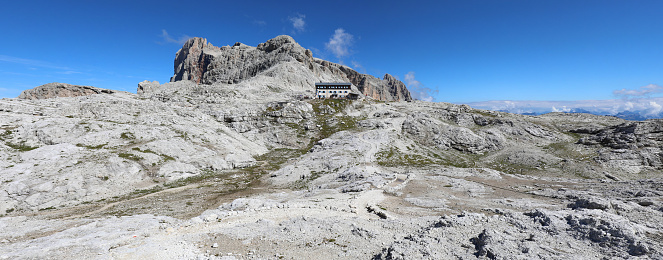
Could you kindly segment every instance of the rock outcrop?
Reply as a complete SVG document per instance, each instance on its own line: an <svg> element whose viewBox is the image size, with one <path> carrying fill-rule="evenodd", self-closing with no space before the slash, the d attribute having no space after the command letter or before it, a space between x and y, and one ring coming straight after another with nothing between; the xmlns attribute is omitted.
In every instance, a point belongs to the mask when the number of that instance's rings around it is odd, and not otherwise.
<svg viewBox="0 0 663 260"><path fill-rule="evenodd" d="M631 122L609 127L602 129L581 129L573 130L573 132L582 133L594 134L582 139L578 143L589 145L594 145L599 144L603 146L618 149L636 149L650 147L661 147L663 144L663 120L647 120L649 121L635 122Z"/></svg>
<svg viewBox="0 0 663 260"><path fill-rule="evenodd" d="M594 146L601 146L605 148L599 150L599 154L597 160L626 168L631 168L632 171L640 171L642 166L649 166L658 170L663 169L663 120L648 120L639 122L630 122L608 127L602 129L592 128L582 128L571 131L578 133L586 133L590 135L579 140L579 144Z"/></svg>
<svg viewBox="0 0 663 260"><path fill-rule="evenodd" d="M47 99L66 93L79 95L110 92L90 87L49 85L25 92L24 98L36 96L42 99L0 99L0 259L120 258L125 259L308 259L311 255L326 259L663 259L663 134L663 121L628 122L619 118L580 114L551 113L537 117L474 109L466 105L426 102L379 102L369 98L361 100L311 100L304 97L316 81L351 81L355 90L380 100L407 100L409 94L402 83L388 74L382 80L350 69L345 66L317 59L285 35L254 47L244 45L216 48L202 39L192 39L181 57L184 69L178 81L165 83L140 81L136 94L121 91L111 94Z"/></svg>
<svg viewBox="0 0 663 260"><path fill-rule="evenodd" d="M255 47L245 45L239 42L231 46L216 47L203 38L190 38L177 53L174 66L174 74L170 82L189 80L199 84L236 84L262 74L270 77L283 79L280 83L273 87L290 89L293 82L300 82L301 90L314 91L314 82L337 81L344 81L351 82L356 90L367 96L378 100L389 101L411 101L412 97L404 84L387 73L382 80L369 75L359 73L345 66L314 58L311 51L303 48L289 36L281 35ZM287 66L286 64L300 68L300 70L284 69L276 73L268 72L280 66Z"/></svg>
<svg viewBox="0 0 663 260"><path fill-rule="evenodd" d="M138 83L137 94L143 94L151 92L157 88L159 88L160 85L158 81L153 81L151 82L147 80Z"/></svg>
<svg viewBox="0 0 663 260"><path fill-rule="evenodd" d="M46 99L60 97L69 97L86 96L94 94L111 94L117 92L117 91L107 89L103 89L90 86L84 86L74 85L63 83L48 83L35 88L23 91L18 97L20 99Z"/></svg>

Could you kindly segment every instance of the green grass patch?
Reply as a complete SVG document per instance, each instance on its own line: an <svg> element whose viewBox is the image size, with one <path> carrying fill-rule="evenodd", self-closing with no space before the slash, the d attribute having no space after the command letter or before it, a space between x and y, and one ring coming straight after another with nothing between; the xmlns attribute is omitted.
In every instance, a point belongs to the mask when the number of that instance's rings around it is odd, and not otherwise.
<svg viewBox="0 0 663 260"><path fill-rule="evenodd" d="M81 147L89 149L100 149L107 145L107 143L94 146L92 145L88 145L80 144L80 143L75 145L78 147Z"/></svg>
<svg viewBox="0 0 663 260"><path fill-rule="evenodd" d="M301 179L296 181L292 184L290 188L294 190L299 190L308 189L308 185L310 181L317 179L323 175L327 174L330 172L322 171L311 171L311 174L307 176L302 176L302 178ZM326 198L329 199L334 199L332 198Z"/></svg>
<svg viewBox="0 0 663 260"><path fill-rule="evenodd" d="M137 151L142 153L146 153L157 154L157 153L153 151L148 149L143 150L139 149L141 148L135 147L133 148L132 149L132 150Z"/></svg>
<svg viewBox="0 0 663 260"><path fill-rule="evenodd" d="M492 169L497 170L504 173L511 174L529 174L540 171L540 170L533 166L514 163L509 162L505 159L501 159L503 160L498 160L487 166Z"/></svg>
<svg viewBox="0 0 663 260"><path fill-rule="evenodd" d="M178 135L174 137L179 137L185 140L189 140L190 138L187 132L176 129L174 131L180 135Z"/></svg>
<svg viewBox="0 0 663 260"><path fill-rule="evenodd" d="M256 160L263 163L259 170L272 171L280 169L281 165L286 162L291 158L299 157L306 153L309 149L299 149L277 148L279 149L274 149L264 154L255 157Z"/></svg>
<svg viewBox="0 0 663 260"><path fill-rule="evenodd" d="M560 158L575 160L580 161L590 162L597 156L596 152L583 153L577 150L575 142L560 142L556 143L552 143L542 147L543 150L556 156Z"/></svg>
<svg viewBox="0 0 663 260"><path fill-rule="evenodd" d="M284 107L276 105L275 106L271 106L267 107L265 111L268 112L272 112L281 110Z"/></svg>
<svg viewBox="0 0 663 260"><path fill-rule="evenodd" d="M437 160L417 154L410 154L401 152L398 148L391 147L388 149L382 150L375 154L378 165L389 167L406 166L413 166L418 167L430 165L440 163Z"/></svg>
<svg viewBox="0 0 663 260"><path fill-rule="evenodd" d="M160 154L161 157L162 155L164 162L171 161L175 161L175 158L172 157L164 154Z"/></svg>
<svg viewBox="0 0 663 260"><path fill-rule="evenodd" d="M316 99L311 101L311 103L313 107L314 112L319 114L323 112L321 107L324 105L328 106L332 108L338 112L343 110L354 101L350 100L342 99L327 99L319 100L321 99Z"/></svg>
<svg viewBox="0 0 663 260"><path fill-rule="evenodd" d="M303 125L298 123L283 123L287 126L293 129L297 132L297 137L302 138L306 137L306 132L307 132Z"/></svg>
<svg viewBox="0 0 663 260"><path fill-rule="evenodd" d="M128 153L120 153L117 155L121 158L130 160L134 161L138 161L143 160L143 158L137 155L132 154Z"/></svg>
<svg viewBox="0 0 663 260"><path fill-rule="evenodd" d="M128 140L135 139L135 137L132 133L128 132L123 132L122 134L121 132L120 138Z"/></svg>
<svg viewBox="0 0 663 260"><path fill-rule="evenodd" d="M160 154L151 150L147 149L145 149L143 150L137 147L132 148L132 150L143 153L148 153L158 155L162 157L164 162L171 161L175 161L175 158L172 157L164 154Z"/></svg>
<svg viewBox="0 0 663 260"><path fill-rule="evenodd" d="M11 136L13 132L10 130L6 130L1 133L0 134L0 140L3 140Z"/></svg>
<svg viewBox="0 0 663 260"><path fill-rule="evenodd" d="M151 188L137 190L131 193L130 196L141 195L145 195L154 193L160 191L164 189L164 187L158 185Z"/></svg>
<svg viewBox="0 0 663 260"><path fill-rule="evenodd" d="M215 171L208 169L204 169L201 173L196 175L181 179L180 179L164 184L164 188L173 188L180 187L195 183L200 183L212 179L220 180L227 179L226 177L230 176L231 172L224 173Z"/></svg>
<svg viewBox="0 0 663 260"><path fill-rule="evenodd" d="M25 146L25 142L22 142L18 144L7 142L6 145L21 152L24 152L33 150L38 148L40 147L34 147L26 145Z"/></svg>

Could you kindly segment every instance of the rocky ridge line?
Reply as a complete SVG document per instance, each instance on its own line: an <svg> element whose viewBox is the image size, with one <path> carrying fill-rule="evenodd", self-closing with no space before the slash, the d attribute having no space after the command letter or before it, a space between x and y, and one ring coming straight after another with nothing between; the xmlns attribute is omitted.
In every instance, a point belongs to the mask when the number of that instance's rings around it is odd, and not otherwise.
<svg viewBox="0 0 663 260"><path fill-rule="evenodd" d="M118 92L116 91L107 89L103 89L90 86L73 85L65 83L48 83L35 88L23 91L18 97L20 99L28 99L32 100L37 99L46 99L58 97L69 97L86 96L94 94L110 94Z"/></svg>
<svg viewBox="0 0 663 260"><path fill-rule="evenodd" d="M203 38L190 38L177 53L174 64L174 74L170 82L189 80L199 84L236 84L264 73L270 77L295 77L304 82L298 85L303 90L313 91L314 82L344 81L351 82L360 93L375 99L385 101L411 101L412 97L404 84L391 75L387 74L381 79L368 75L359 73L345 66L315 58L310 50L304 49L289 36L281 35L260 44L256 47L248 46L239 42L231 46L216 47ZM269 71L286 64L290 64L303 69L298 71L287 70L287 75L280 73L269 73ZM293 84L291 79L285 78L281 87Z"/></svg>

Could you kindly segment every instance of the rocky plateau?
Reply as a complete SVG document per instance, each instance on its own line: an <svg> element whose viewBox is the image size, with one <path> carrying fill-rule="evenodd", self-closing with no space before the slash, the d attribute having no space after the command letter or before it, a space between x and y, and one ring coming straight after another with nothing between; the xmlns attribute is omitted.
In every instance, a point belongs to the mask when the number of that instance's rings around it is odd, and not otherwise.
<svg viewBox="0 0 663 260"><path fill-rule="evenodd" d="M135 93L56 83L50 83L22 93L18 98L0 100L0 227L0 259L492 259L663 259L663 120L629 121L607 116L555 113L531 116L475 109L469 106L413 100L404 84L389 74L380 79L315 57L288 36L280 36L254 47L239 43L217 48L202 38L190 38L176 54L172 82L142 81ZM353 91L365 97L359 100L313 100L315 82L351 82Z"/></svg>

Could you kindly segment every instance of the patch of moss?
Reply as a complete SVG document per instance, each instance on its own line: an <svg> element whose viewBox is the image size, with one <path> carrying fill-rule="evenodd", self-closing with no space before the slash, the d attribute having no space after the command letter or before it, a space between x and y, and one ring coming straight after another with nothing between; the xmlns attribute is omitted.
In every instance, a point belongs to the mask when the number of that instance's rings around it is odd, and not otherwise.
<svg viewBox="0 0 663 260"><path fill-rule="evenodd" d="M132 148L132 150L143 153L149 153L161 156L162 157L164 162L171 161L175 161L175 158L172 157L164 154L160 154L151 150L147 149L145 149L143 150L137 147Z"/></svg>
<svg viewBox="0 0 663 260"><path fill-rule="evenodd" d="M175 158L172 157L164 154L160 154L161 157L162 155L164 162L171 161L175 161Z"/></svg>
<svg viewBox="0 0 663 260"><path fill-rule="evenodd" d="M78 147L83 147L89 149L100 149L107 145L107 143L94 146L90 145L87 145L81 144L80 143L75 145Z"/></svg>
<svg viewBox="0 0 663 260"><path fill-rule="evenodd" d="M574 146L575 142L559 142L557 143L552 143L542 147L543 150L556 156L560 158L575 160L581 161L590 162L597 156L595 152L585 154L575 149Z"/></svg>
<svg viewBox="0 0 663 260"><path fill-rule="evenodd" d="M18 144L7 142L6 145L21 152L30 151L38 148L40 147L34 147L26 145L25 146L25 142L22 142Z"/></svg>
<svg viewBox="0 0 663 260"><path fill-rule="evenodd" d="M298 137L302 138L306 136L306 130L302 124L294 123L283 123L287 126L293 129L297 132L297 137Z"/></svg>
<svg viewBox="0 0 663 260"><path fill-rule="evenodd" d="M278 111L282 109L284 107L278 106L271 106L267 107L265 111L268 112Z"/></svg>
<svg viewBox="0 0 663 260"><path fill-rule="evenodd" d="M13 132L10 130L6 130L1 133L0 134L0 140L3 140L7 138L8 137L10 137Z"/></svg>
<svg viewBox="0 0 663 260"><path fill-rule="evenodd" d="M121 158L127 159L129 160L138 161L143 160L143 158L139 156L133 154L127 153L120 153L117 155Z"/></svg>
<svg viewBox="0 0 663 260"><path fill-rule="evenodd" d="M144 153L158 154L157 153L148 149L143 150L139 149L141 148L135 147L133 148L132 149L132 150Z"/></svg>
<svg viewBox="0 0 663 260"><path fill-rule="evenodd" d="M527 165L520 164L508 162L506 159L501 159L503 160L498 160L489 165L490 168L504 173L511 174L530 174L536 171L540 171L537 168Z"/></svg>
<svg viewBox="0 0 663 260"><path fill-rule="evenodd" d="M154 193L160 191L164 189L162 186L158 186L158 185L151 188L145 189L136 190L129 195L142 195Z"/></svg>
<svg viewBox="0 0 663 260"><path fill-rule="evenodd" d="M264 163L261 169L268 171L278 170L282 164L286 162L291 158L295 158L300 156L304 154L309 150L305 149L299 149L277 148L279 149L274 149L264 154L255 157L255 159Z"/></svg>
<svg viewBox="0 0 663 260"><path fill-rule="evenodd" d="M174 137L179 137L185 140L189 140L190 138L187 132L175 129L174 131L180 135L178 135Z"/></svg>
<svg viewBox="0 0 663 260"><path fill-rule="evenodd" d="M120 138L128 140L133 139L135 139L135 137L132 133L128 132L123 132L122 134L121 132Z"/></svg>
<svg viewBox="0 0 663 260"><path fill-rule="evenodd" d="M388 150L382 150L375 154L378 165L390 167L403 166L413 166L418 167L430 165L439 163L437 160L417 154L412 154L402 153L399 149L391 146Z"/></svg>

